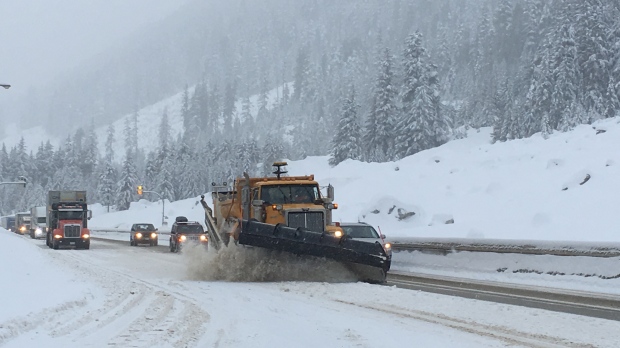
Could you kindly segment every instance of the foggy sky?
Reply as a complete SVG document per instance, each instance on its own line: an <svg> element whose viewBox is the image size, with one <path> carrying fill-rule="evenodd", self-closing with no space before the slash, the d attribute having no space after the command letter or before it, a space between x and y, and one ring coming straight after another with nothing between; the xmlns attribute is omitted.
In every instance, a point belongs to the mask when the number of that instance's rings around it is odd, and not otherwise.
<svg viewBox="0 0 620 348"><path fill-rule="evenodd" d="M10 83L15 87L7 92L15 95L25 91L31 86L39 86L77 65L82 61L94 55L148 24L164 17L190 0L0 0L0 83ZM6 100L10 95L5 94L1 97Z"/></svg>

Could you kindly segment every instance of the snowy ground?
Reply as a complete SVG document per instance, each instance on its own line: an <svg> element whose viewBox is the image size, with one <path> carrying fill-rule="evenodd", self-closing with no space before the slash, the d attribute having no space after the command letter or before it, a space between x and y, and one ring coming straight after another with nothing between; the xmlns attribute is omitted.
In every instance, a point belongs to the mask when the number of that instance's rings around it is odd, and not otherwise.
<svg viewBox="0 0 620 348"><path fill-rule="evenodd" d="M620 338L616 322L399 289L361 283L339 283L282 281L274 282L214 281L225 269L218 269L222 260L199 250L190 250L181 254L162 253L153 248L136 248L94 240L90 250L52 250L45 247L43 240L32 240L0 229L0 277L4 279L0 286L0 294L4 300L0 318L0 345L8 347L91 347L108 346L165 347L262 347L285 346L308 347L389 347L410 346L438 347L581 346L614 347Z"/></svg>
<svg viewBox="0 0 620 348"><path fill-rule="evenodd" d="M289 175L315 174L316 179L323 185L335 185L336 199L340 206L334 217L337 221L365 221L380 227L388 237L421 237L478 238L533 240L619 242L618 217L620 202L620 116L589 125L582 125L572 132L552 134L547 141L539 135L526 139L490 144L490 129L470 132L468 138L450 142L438 148L428 150L393 163L366 163L348 160L335 167L329 167L326 157L312 157L302 161L289 162ZM399 208L401 213L414 212L414 216L398 221ZM590 179L580 186L589 174Z"/></svg>

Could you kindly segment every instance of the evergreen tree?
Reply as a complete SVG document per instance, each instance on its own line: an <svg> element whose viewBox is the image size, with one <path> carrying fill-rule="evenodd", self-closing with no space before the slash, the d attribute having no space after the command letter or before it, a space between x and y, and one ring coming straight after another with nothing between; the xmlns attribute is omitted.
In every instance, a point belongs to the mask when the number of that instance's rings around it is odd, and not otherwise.
<svg viewBox="0 0 620 348"><path fill-rule="evenodd" d="M393 137L395 128L397 110L395 105L396 89L394 85L393 64L393 59L389 47L383 50L381 61L379 63L380 70L376 81L373 102L373 109L368 119L365 136L371 161L386 161L394 158L394 141Z"/></svg>
<svg viewBox="0 0 620 348"><path fill-rule="evenodd" d="M127 149L125 158L122 167L120 181L118 182L116 206L118 210L125 210L129 209L130 203L134 201L137 195L136 190L137 184L137 173L132 160L132 153L131 149Z"/></svg>
<svg viewBox="0 0 620 348"><path fill-rule="evenodd" d="M341 116L336 133L332 141L332 146L331 157L328 164L334 166L347 159L353 159L357 160L361 159L362 152L361 145L361 128L358 122L357 111L359 107L356 102L355 90L352 86L350 96L344 99L342 109Z"/></svg>

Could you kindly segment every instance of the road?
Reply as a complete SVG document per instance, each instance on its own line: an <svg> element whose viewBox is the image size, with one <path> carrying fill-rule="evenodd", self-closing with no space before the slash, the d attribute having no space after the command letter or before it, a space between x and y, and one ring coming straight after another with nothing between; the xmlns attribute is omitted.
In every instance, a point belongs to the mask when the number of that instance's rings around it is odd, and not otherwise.
<svg viewBox="0 0 620 348"><path fill-rule="evenodd" d="M94 240L90 250L53 250L46 248L43 241L23 238L23 242L46 253L51 265L73 273L80 279L90 284L90 291L80 298L0 324L0 346L92 347L107 346L138 347L261 347L286 346L309 347L399 347L404 345L478 347L567 347L614 346L618 322L441 295L361 283L339 283L284 281L262 282L213 280L227 274L238 280L251 280L266 267L283 267L269 262L264 263L241 259L239 253L228 255L215 255L196 249L177 254L168 253L165 247L130 247L124 243ZM293 275L307 272L302 270L288 273Z"/></svg>

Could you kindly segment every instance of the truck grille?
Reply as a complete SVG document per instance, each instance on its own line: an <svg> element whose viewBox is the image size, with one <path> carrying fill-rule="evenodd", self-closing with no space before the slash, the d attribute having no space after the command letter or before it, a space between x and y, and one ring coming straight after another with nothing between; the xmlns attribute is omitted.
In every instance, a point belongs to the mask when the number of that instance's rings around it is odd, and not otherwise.
<svg viewBox="0 0 620 348"><path fill-rule="evenodd" d="M79 238L81 234L81 226L79 225L65 225L64 228L64 237L67 238Z"/></svg>
<svg viewBox="0 0 620 348"><path fill-rule="evenodd" d="M322 232L324 231L325 222L324 221L324 212L288 212L288 226L294 228L302 227L307 229L311 231Z"/></svg>

